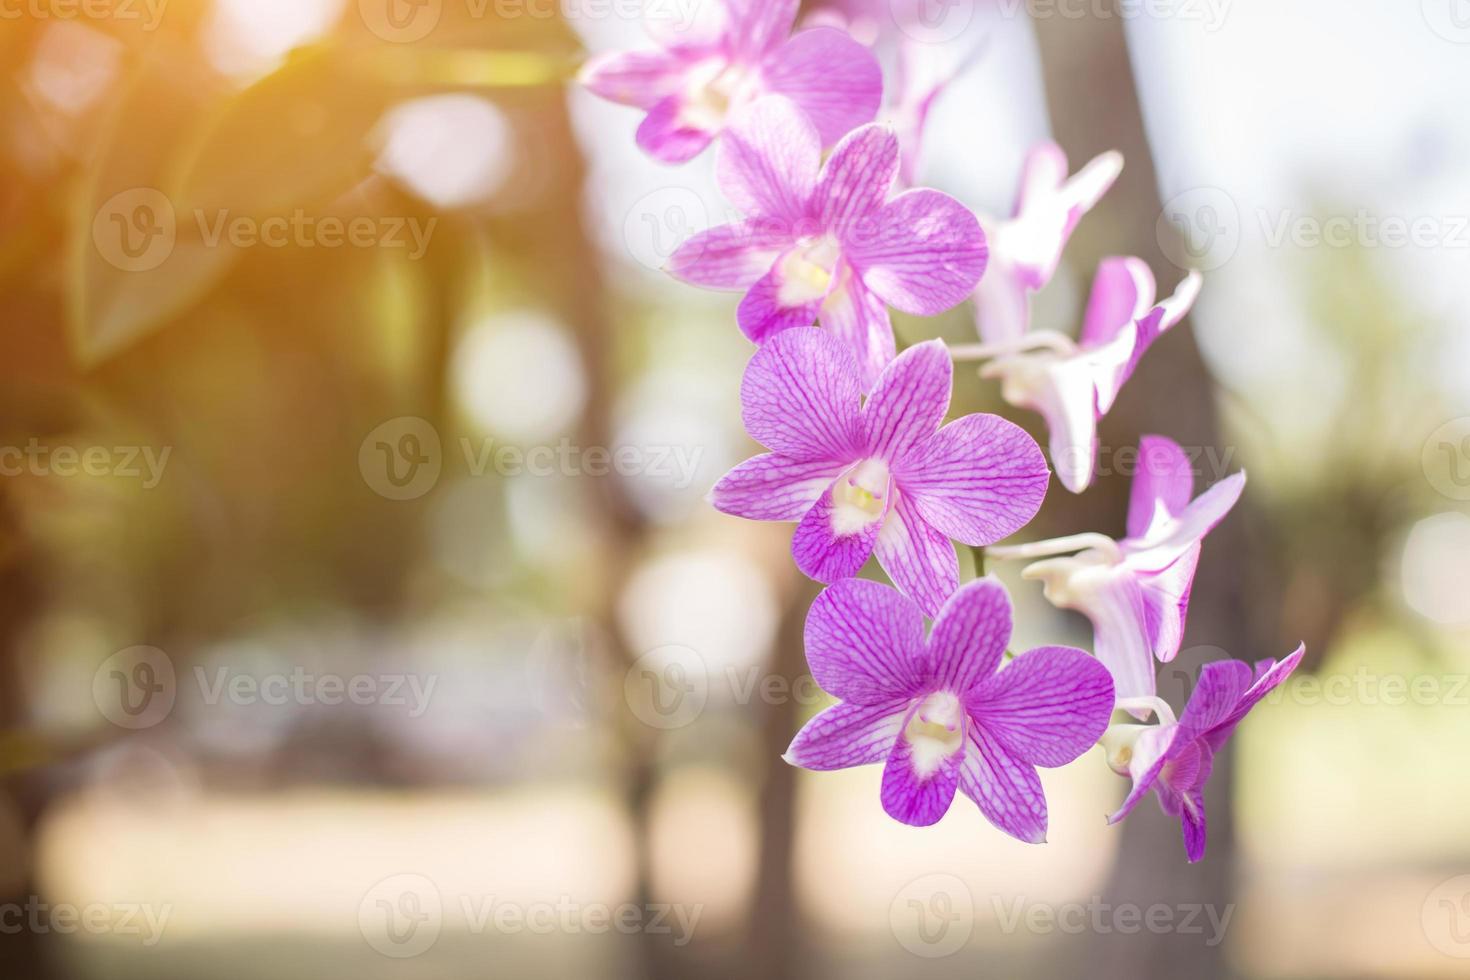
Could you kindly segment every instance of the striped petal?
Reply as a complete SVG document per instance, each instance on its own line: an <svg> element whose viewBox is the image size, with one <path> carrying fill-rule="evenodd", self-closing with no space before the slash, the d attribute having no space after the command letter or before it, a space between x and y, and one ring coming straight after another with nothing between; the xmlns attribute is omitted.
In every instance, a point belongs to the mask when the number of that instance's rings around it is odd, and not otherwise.
<svg viewBox="0 0 1470 980"><path fill-rule="evenodd" d="M920 691L923 669L924 629L922 613L913 603L882 583L859 579L846 579L823 591L813 603L806 620L804 641L807 660L814 679L828 693L852 704L879 705L914 696Z"/></svg>
<svg viewBox="0 0 1470 980"><path fill-rule="evenodd" d="M863 285L862 281L847 268L840 276L840 285L833 289L822 302L818 315L821 324L850 348L857 360L863 391L870 390L884 370L896 357L896 345L891 318L885 303Z"/></svg>
<svg viewBox="0 0 1470 980"><path fill-rule="evenodd" d="M652 157L665 163L680 164L689 161L704 151L714 139L716 131L691 122L682 93L674 93L651 107L636 133L636 144Z"/></svg>
<svg viewBox="0 0 1470 980"><path fill-rule="evenodd" d="M890 511L875 544L875 554L879 563L898 589L916 602L929 615L935 615L959 586L959 567L956 552L948 537L934 528L917 513L912 502L900 494L896 504Z"/></svg>
<svg viewBox="0 0 1470 980"><path fill-rule="evenodd" d="M783 223L757 219L718 226L694 235L676 249L666 270L678 279L694 285L717 289L748 289L769 272L781 253L791 245L788 227Z"/></svg>
<svg viewBox="0 0 1470 980"><path fill-rule="evenodd" d="M813 204L823 227L832 230L844 243L850 238L860 244L864 235L870 233L869 219L884 206L899 167L898 141L891 129L872 123L848 133L838 144L822 171L816 187Z"/></svg>
<svg viewBox="0 0 1470 980"><path fill-rule="evenodd" d="M792 330L778 334L755 353L747 367L740 389L744 424L750 435L768 449L799 461L850 461L858 458L860 398L856 366L848 348L822 330Z"/></svg>
<svg viewBox="0 0 1470 980"><path fill-rule="evenodd" d="M776 521L799 521L811 508L841 471L842 464L823 461L801 462L775 454L764 454L752 458L738 465L718 481L710 493L711 504L721 512L751 520Z"/></svg>
<svg viewBox="0 0 1470 980"><path fill-rule="evenodd" d="M976 414L959 419L939 429L931 440L894 469L901 496L909 499L925 521L950 538L972 546L984 546L1004 538L1023 527L1034 517L1044 498L1049 479L1045 460L1034 440L1023 429L996 415Z"/></svg>
<svg viewBox="0 0 1470 980"><path fill-rule="evenodd" d="M1114 685L1107 669L1083 651L1064 647L1045 647L1026 652L982 682L965 701L971 716L1010 756L1029 764L1050 767L1065 766L1093 747L1106 729L1115 704Z"/></svg>
<svg viewBox="0 0 1470 980"><path fill-rule="evenodd" d="M800 730L783 757L789 763L809 770L828 771L882 762L889 757L900 732L908 707L907 700L898 700L870 705L841 703L826 709L814 717Z"/></svg>
<svg viewBox="0 0 1470 980"><path fill-rule="evenodd" d="M882 70L871 50L840 31L828 27L800 32L769 55L763 65L762 78L768 91L790 98L809 116L817 128L824 146L831 146L852 130L874 120L882 102L883 82Z"/></svg>
<svg viewBox="0 0 1470 980"><path fill-rule="evenodd" d="M882 778L881 798L884 809L894 819L911 826L930 826L939 821L949 809L961 780L961 773L965 752L961 751L939 761L937 767L930 771L916 755L915 748L907 739L899 737L887 761Z"/></svg>
<svg viewBox="0 0 1470 980"><path fill-rule="evenodd" d="M882 372L863 407L861 418L866 452L898 466L933 437L948 410L951 398L953 366L943 341L934 340L918 344L903 352Z"/></svg>
<svg viewBox="0 0 1470 980"><path fill-rule="evenodd" d="M972 581L956 591L935 617L928 644L929 671L932 683L943 689L960 693L969 692L994 674L1011 637L1013 617L1011 601L1004 587L995 578L987 577Z"/></svg>
<svg viewBox="0 0 1470 980"><path fill-rule="evenodd" d="M960 787L979 807L982 813L994 826L1017 839L1031 843L1045 843L1048 821L1047 806L1039 777L1034 767L1013 757L983 728L973 727L969 734L969 742L960 771Z"/></svg>
<svg viewBox="0 0 1470 980"><path fill-rule="evenodd" d="M863 228L863 236L845 241L848 256L868 286L891 306L914 315L934 316L961 303L974 289L985 270L988 255L985 237L975 216L957 200L930 188L906 191L887 203Z"/></svg>
<svg viewBox="0 0 1470 980"><path fill-rule="evenodd" d="M578 80L596 95L617 103L648 109L679 90L691 60L681 52L660 50L642 51L608 52L589 59L579 73Z"/></svg>
<svg viewBox="0 0 1470 980"><path fill-rule="evenodd" d="M717 158L716 175L722 192L734 207L748 216L762 216L787 222L792 239L799 237L816 182L821 158L821 141L815 126L791 100L776 96L763 97L730 115ZM817 230L814 224L805 234Z"/></svg>
<svg viewBox="0 0 1470 980"><path fill-rule="evenodd" d="M829 584L856 575L872 555L883 524L881 519L853 526L846 524L842 511L834 501L834 484L828 487L798 524L793 536L792 553L798 569L816 581Z"/></svg>

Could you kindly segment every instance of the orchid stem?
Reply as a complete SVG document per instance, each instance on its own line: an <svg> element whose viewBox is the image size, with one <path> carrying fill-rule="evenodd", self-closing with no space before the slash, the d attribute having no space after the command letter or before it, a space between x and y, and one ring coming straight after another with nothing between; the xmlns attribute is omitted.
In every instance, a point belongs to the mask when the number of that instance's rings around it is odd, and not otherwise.
<svg viewBox="0 0 1470 980"><path fill-rule="evenodd" d="M1127 711L1148 711L1154 713L1162 725L1172 725L1177 724L1177 719L1171 707L1163 699L1156 696L1142 696L1117 699L1115 708Z"/></svg>
<svg viewBox="0 0 1470 980"><path fill-rule="evenodd" d="M952 359L957 362L987 360L1038 349L1049 349L1060 354L1070 354L1076 352L1076 344L1071 338L1059 332L1050 330L1037 330L1028 332L1020 337L998 343L954 346L949 348Z"/></svg>
<svg viewBox="0 0 1470 980"><path fill-rule="evenodd" d="M1095 548L1116 559L1122 558L1116 542L1105 535L1093 531L1069 536L1010 546L996 546L988 549L989 557L997 559L1026 560L1060 555Z"/></svg>

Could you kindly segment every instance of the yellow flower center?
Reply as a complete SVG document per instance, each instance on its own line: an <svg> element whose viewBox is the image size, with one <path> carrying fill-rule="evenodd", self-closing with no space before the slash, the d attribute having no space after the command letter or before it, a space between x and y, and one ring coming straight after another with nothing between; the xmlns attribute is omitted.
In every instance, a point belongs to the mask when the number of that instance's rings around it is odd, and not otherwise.
<svg viewBox="0 0 1470 980"><path fill-rule="evenodd" d="M918 705L905 728L904 737L910 746L915 772L921 777L932 775L944 761L962 749L965 736L965 711L958 697L952 693L940 691L926 696Z"/></svg>

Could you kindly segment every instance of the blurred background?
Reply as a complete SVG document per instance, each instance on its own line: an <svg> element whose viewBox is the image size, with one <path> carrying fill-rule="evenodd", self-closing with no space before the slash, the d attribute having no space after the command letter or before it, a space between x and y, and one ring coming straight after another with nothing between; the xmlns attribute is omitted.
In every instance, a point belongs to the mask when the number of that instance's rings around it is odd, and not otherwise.
<svg viewBox="0 0 1470 980"><path fill-rule="evenodd" d="M708 154L677 170L644 159L631 141L639 113L599 102L569 83L585 53L644 43L636 0L5 0L0 23L0 972L22 978L729 977L1464 977L1470 969L1470 602L1470 265L1470 6L1461 0L1376 5L1315 0L855 0L805 13L843 20L891 66L900 45L936 76L975 60L935 107L921 178L986 214L1007 214L1026 148L1054 137L1077 165L1109 147L1126 153L1125 176L1080 229L1036 319L1073 331L1098 258L1143 255L1167 291L1189 266L1206 273L1195 317L1156 345L1103 428L1102 480L1080 499L1054 487L1033 534L1122 530L1130 474L1114 454L1159 431L1195 452L1202 484L1247 468L1247 497L1205 547L1184 651L1160 689L1178 709L1206 659L1280 657L1305 640L1308 666L1244 725L1211 784L1208 859L1186 865L1176 825L1146 804L1120 829L1103 824L1125 789L1096 752L1044 776L1052 815L1047 847L1007 839L962 801L933 829L896 825L877 804L878 769L800 774L778 759L802 721L827 703L804 670L799 631L815 589L790 567L789 529L721 517L701 499L720 473L755 450L739 427L738 382L750 349L732 323L736 298L675 285L658 270L679 240L726 217ZM1085 621L1058 613L1004 567L1018 606L1018 645L1091 642ZM933 321L899 320L900 341L974 339L966 308ZM1001 409L992 385L959 371L955 413ZM693 0L648 0L681 17Z"/></svg>

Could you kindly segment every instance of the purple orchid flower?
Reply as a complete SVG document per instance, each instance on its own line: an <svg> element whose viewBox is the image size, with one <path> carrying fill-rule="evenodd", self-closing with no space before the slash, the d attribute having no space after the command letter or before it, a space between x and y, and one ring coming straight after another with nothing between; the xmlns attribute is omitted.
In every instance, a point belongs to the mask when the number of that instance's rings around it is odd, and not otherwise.
<svg viewBox="0 0 1470 980"><path fill-rule="evenodd" d="M984 223L991 247L991 269L974 292L977 330L987 344L1014 343L1027 331L1030 321L1030 296L1050 282L1058 266L1065 246L1083 215L1093 208L1120 175L1124 158L1114 150L1096 157L1069 179L1066 154L1052 142L1037 145L1027 156L1014 213L1010 220Z"/></svg>
<svg viewBox="0 0 1470 980"><path fill-rule="evenodd" d="M934 315L961 303L986 269L985 237L975 216L955 199L931 189L914 189L887 199L899 167L899 144L893 132L877 124L861 127L844 137L822 166L821 141L813 123L790 100L773 96L758 101L734 117L717 153L717 172L723 192L747 220L710 229L686 241L673 255L669 271L686 282L714 288L749 290L737 310L740 328L754 342L763 343L783 331L820 321L854 351L866 389L896 354L888 304L914 315Z"/></svg>
<svg viewBox="0 0 1470 980"><path fill-rule="evenodd" d="M1002 397L1012 405L1041 413L1048 425L1050 455L1060 483L1073 493L1081 493L1093 481L1098 447L1097 425L1110 409L1147 349L1160 335L1184 319L1198 295L1202 277L1193 272L1180 283L1173 296L1155 305L1156 284L1146 262L1132 257L1114 257L1100 262L1079 340L1051 331L1029 330L1013 343L956 350L955 357L997 356L981 370L982 377L1002 380Z"/></svg>
<svg viewBox="0 0 1470 980"><path fill-rule="evenodd" d="M975 580L957 591L941 609L926 641L922 612L916 605L881 583L857 579L839 582L819 595L808 616L805 633L806 654L814 679L841 702L811 719L796 736L784 758L793 765L820 772L885 761L880 794L885 811L896 820L915 826L934 825L948 810L958 788L973 799L987 819L1002 831L1032 844L1045 841L1048 811L1036 768L1065 766L1093 746L1106 729L1114 702L1112 682L1106 670L1083 651L1058 646L1033 649L1002 665L1012 628L1012 607L1005 589L992 578Z"/></svg>
<svg viewBox="0 0 1470 980"><path fill-rule="evenodd" d="M1124 819L1151 789L1156 791L1163 812L1180 819L1188 860L1192 863L1202 859L1206 846L1206 819L1203 790L1211 771L1213 758L1249 711L1293 672L1305 654L1302 646L1279 663L1268 659L1257 662L1254 671L1245 662L1233 660L1206 664L1181 719L1176 722L1168 705L1156 698L1150 706L1157 712L1160 724L1151 726L1127 724L1113 726L1102 738L1112 769L1133 779L1133 787L1120 808L1108 820L1113 825Z"/></svg>
<svg viewBox="0 0 1470 980"><path fill-rule="evenodd" d="M1044 498L1048 475L1040 449L1025 431L998 416L974 414L940 427L951 400L952 364L942 341L927 341L904 352L885 369L863 404L858 369L847 347L822 330L804 329L779 333L753 356L742 381L743 420L749 434L772 451L741 463L718 482L709 496L717 510L752 520L798 521L791 548L799 569L824 584L854 576L873 554L897 587L933 615L959 585L958 560L950 538L978 547L1008 536L1031 520Z"/></svg>
<svg viewBox="0 0 1470 980"><path fill-rule="evenodd" d="M1222 520L1239 498L1247 480L1244 471L1231 475L1194 499L1191 462L1177 444L1165 437L1145 436L1139 444L1139 470L1132 487L1126 537L1119 541L1094 533L989 550L989 557L1024 559L1063 555L1034 563L1023 570L1023 577L1044 582L1046 599L1059 608L1077 610L1092 620L1096 655L1113 675L1120 699L1154 696L1156 689L1154 661L1168 662L1176 656L1184 634L1189 596L1204 537Z"/></svg>
<svg viewBox="0 0 1470 980"><path fill-rule="evenodd" d="M698 28L681 24L682 36L666 29L667 43L661 50L617 52L594 57L584 67L579 78L595 95L648 111L637 133L637 144L652 156L667 163L682 163L701 153L722 131L730 114L767 94L785 95L811 115L823 146L830 146L855 127L873 120L882 101L882 71L871 50L841 32L825 26L791 35L800 0L724 0L713 22Z"/></svg>

